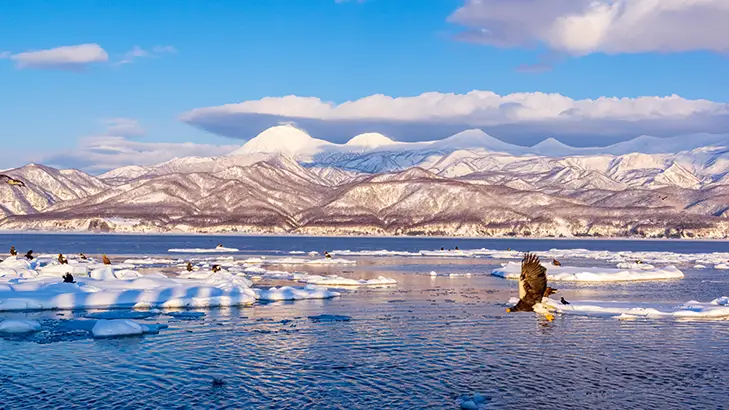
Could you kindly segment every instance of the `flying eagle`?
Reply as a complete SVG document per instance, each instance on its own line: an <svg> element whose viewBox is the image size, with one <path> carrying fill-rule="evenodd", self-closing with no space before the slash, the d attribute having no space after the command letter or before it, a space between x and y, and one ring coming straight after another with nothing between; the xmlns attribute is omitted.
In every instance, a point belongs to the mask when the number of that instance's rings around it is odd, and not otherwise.
<svg viewBox="0 0 729 410"><path fill-rule="evenodd" d="M11 185L15 185L21 187L25 187L25 183L22 181L18 179L16 179L4 174L0 174L0 179L4 180L7 184Z"/></svg>
<svg viewBox="0 0 729 410"><path fill-rule="evenodd" d="M546 268L542 266L539 259L535 254L526 253L522 261L521 274L519 280L519 300L516 305L507 309L506 312L518 312L522 311L527 312L532 311L543 314L549 322L555 318L541 303L547 289L547 283Z"/></svg>

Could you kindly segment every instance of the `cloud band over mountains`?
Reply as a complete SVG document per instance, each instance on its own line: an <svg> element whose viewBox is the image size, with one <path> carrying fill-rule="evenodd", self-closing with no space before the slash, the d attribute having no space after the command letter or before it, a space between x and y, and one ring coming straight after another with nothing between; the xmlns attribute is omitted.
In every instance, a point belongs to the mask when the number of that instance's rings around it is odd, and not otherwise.
<svg viewBox="0 0 729 410"><path fill-rule="evenodd" d="M186 123L217 134L233 138L248 139L271 126L283 123L292 123L317 137L341 143L354 135L365 132L379 132L402 141L413 141L442 138L465 129L479 128L501 139L520 144L534 144L548 137L556 137L562 141L577 146L605 145L645 134L657 136L672 136L701 132L712 133L725 132L729 124L729 104L704 100L690 100L674 95L663 97L607 98L575 100L559 94L533 93L516 93L502 96L489 91L472 91L465 94L431 92L412 97L392 97L378 94L339 104L323 101L319 98L294 96L270 97L238 103L196 109L183 114L180 118Z"/></svg>

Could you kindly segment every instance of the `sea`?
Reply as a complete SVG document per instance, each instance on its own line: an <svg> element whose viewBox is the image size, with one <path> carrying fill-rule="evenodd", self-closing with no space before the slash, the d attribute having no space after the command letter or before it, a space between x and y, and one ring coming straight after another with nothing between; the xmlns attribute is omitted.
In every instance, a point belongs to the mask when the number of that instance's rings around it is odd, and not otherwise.
<svg viewBox="0 0 729 410"><path fill-rule="evenodd" d="M0 409L456 409L461 408L510 409L729 409L729 321L656 319L624 321L609 317L559 316L551 322L532 313L506 313L509 299L517 296L517 282L489 275L506 260L428 256L350 256L357 265L297 266L295 270L360 278L391 277L399 282L393 287L344 290L341 298L262 303L246 307L207 309L202 316L172 316L161 314L142 320L169 325L158 334L95 340L88 331L89 311L0 312L0 319L33 319L43 323L43 330L30 335L0 335ZM225 255L243 258L329 250L373 251L384 250L413 252L438 249L509 249L537 252L556 248L618 251L654 251L684 253L729 252L729 242L658 240L400 238L353 237L1 234L0 250L14 246L21 252L106 255L112 258L143 256L183 258L193 255L168 253L169 248L212 248L219 244L240 251ZM653 301L670 305L692 300L707 301L729 294L729 270L684 266L684 279L610 283L557 283L559 295L569 300ZM615 265L605 261L566 259L561 263L595 267Z"/></svg>

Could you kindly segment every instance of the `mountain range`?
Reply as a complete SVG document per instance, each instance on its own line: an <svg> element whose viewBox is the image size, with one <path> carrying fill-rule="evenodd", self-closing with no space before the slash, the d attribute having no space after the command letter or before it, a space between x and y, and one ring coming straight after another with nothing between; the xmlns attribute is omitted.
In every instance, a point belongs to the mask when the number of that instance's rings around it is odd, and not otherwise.
<svg viewBox="0 0 729 410"><path fill-rule="evenodd" d="M574 148L551 138L531 147L508 144L478 130L468 130L439 141L400 143L376 133L360 134L343 145L317 139L290 125L271 127L227 156L178 158L153 166L126 166L94 177L79 170L62 170L35 164L2 172L25 182L26 187L0 185L0 230L136 232L217 232L379 235L547 236L666 237L729 238L729 135L695 135L671 138L641 137L606 147Z"/></svg>

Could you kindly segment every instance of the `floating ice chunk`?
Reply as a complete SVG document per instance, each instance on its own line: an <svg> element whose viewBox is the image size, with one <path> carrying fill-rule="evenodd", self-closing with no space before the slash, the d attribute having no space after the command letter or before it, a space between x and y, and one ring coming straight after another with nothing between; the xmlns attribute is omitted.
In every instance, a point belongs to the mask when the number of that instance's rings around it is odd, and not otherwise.
<svg viewBox="0 0 729 410"><path fill-rule="evenodd" d="M690 301L678 306L665 306L655 303L618 302L612 301L577 301L571 300L569 305L563 305L559 302L545 297L542 303L548 307L562 314L572 314L592 316L604 316L618 318L622 320L643 318L644 319L678 318L683 319L724 319L729 318L729 297L722 297L709 302Z"/></svg>
<svg viewBox="0 0 729 410"><path fill-rule="evenodd" d="M182 248L178 248L168 249L168 252L173 253L206 253L229 252L239 252L239 249L235 248L217 247L215 248L188 248L190 249Z"/></svg>
<svg viewBox="0 0 729 410"><path fill-rule="evenodd" d="M141 335L147 333L158 333L160 328L166 327L166 325L148 325L142 324L126 319L115 319L109 320L101 319L96 323L92 329L93 336L97 338L102 338L128 336Z"/></svg>
<svg viewBox="0 0 729 410"><path fill-rule="evenodd" d="M308 285L302 288L286 286L280 287L272 287L266 290L262 289L254 289L257 295L260 300L269 301L301 300L304 299L326 299L340 296L339 292L330 291L326 288L312 285Z"/></svg>
<svg viewBox="0 0 729 410"><path fill-rule="evenodd" d="M433 271L431 271L428 275L432 277L442 276L445 277L470 277L474 274L470 273L440 273Z"/></svg>
<svg viewBox="0 0 729 410"><path fill-rule="evenodd" d="M548 280L557 281L605 282L633 281L667 279L679 279L684 277L683 273L674 266L669 266L662 268L657 268L646 270L641 269L633 270L629 269L597 268L567 267L550 266L546 268ZM521 263L509 262L503 266L492 271L492 275L510 279L518 279L521 271Z"/></svg>
<svg viewBox="0 0 729 410"><path fill-rule="evenodd" d="M640 270L646 270L655 269L654 265L642 263L630 262L622 262L617 264L617 267L621 269Z"/></svg>
<svg viewBox="0 0 729 410"><path fill-rule="evenodd" d="M41 326L39 322L32 320L4 320L0 322L0 333L12 334L27 333L35 332L40 330Z"/></svg>
<svg viewBox="0 0 729 410"><path fill-rule="evenodd" d="M706 266L701 264L697 264L692 268L697 269L705 269L706 267Z"/></svg>
<svg viewBox="0 0 729 410"><path fill-rule="evenodd" d="M307 253L303 251L290 251L289 254L297 255L301 254L302 255Z"/></svg>
<svg viewBox="0 0 729 410"><path fill-rule="evenodd" d="M714 269L721 270L725 270L729 269L729 264L725 263L721 263L714 266Z"/></svg>
<svg viewBox="0 0 729 410"><path fill-rule="evenodd" d="M265 264L270 265L332 265L343 264L352 265L356 264L356 261L338 258L310 259L294 258L289 257L285 258L264 261Z"/></svg>
<svg viewBox="0 0 729 410"><path fill-rule="evenodd" d="M305 281L308 283L323 286L351 286L355 287L364 286L374 287L383 286L390 286L398 284L396 280L382 276L372 279L354 279L333 275L324 277L315 276Z"/></svg>

